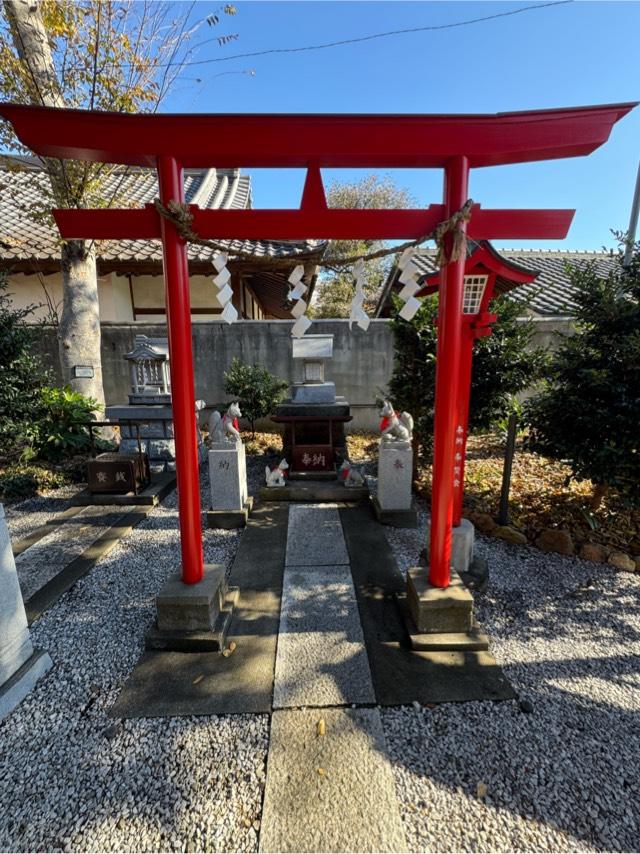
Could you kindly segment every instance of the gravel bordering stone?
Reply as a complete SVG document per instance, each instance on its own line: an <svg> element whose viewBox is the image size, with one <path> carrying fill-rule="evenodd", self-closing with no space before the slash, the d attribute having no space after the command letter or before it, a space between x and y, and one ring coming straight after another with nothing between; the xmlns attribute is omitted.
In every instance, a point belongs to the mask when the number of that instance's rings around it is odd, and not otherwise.
<svg viewBox="0 0 640 854"><path fill-rule="evenodd" d="M50 654L55 666L0 727L0 850L175 851L202 850L256 851L268 742L269 722L268 715L115 721L106 714L142 651L144 634L154 617L154 594L180 563L175 492L128 535L31 628L33 643ZM239 538L237 531L203 530L205 560L231 566ZM200 475L204 506L208 484L206 466Z"/></svg>
<svg viewBox="0 0 640 854"><path fill-rule="evenodd" d="M31 498L19 503L5 506L5 513L11 538L14 543L26 537L71 506L71 499L85 487L81 484L70 484L61 487L44 495Z"/></svg>
<svg viewBox="0 0 640 854"><path fill-rule="evenodd" d="M520 702L448 704L432 709L396 708L383 711L383 721L396 776L396 784L410 851L529 851L638 850L640 846L640 732L637 725L640 709L640 577L605 566L478 537L476 550L489 561L491 579L487 594L475 596L477 617L491 638L491 650L520 695ZM388 529L387 535L401 569L414 564L423 545L426 511L421 501L418 530Z"/></svg>

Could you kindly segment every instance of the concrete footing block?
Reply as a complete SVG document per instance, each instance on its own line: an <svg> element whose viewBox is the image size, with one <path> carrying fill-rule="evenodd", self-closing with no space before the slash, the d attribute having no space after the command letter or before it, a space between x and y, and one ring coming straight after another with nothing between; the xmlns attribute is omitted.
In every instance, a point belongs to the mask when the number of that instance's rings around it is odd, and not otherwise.
<svg viewBox="0 0 640 854"><path fill-rule="evenodd" d="M184 584L179 573L170 578L156 597L157 622L144 638L147 649L180 651L184 652L217 651L223 650L234 607L237 602L239 594L238 588L228 588L224 565L205 565L203 579L199 583L190 585Z"/></svg>
<svg viewBox="0 0 640 854"><path fill-rule="evenodd" d="M410 633L411 646L415 650L433 652L451 652L455 651L466 652L487 651L489 647L489 638L475 623L469 633Z"/></svg>
<svg viewBox="0 0 640 854"><path fill-rule="evenodd" d="M220 652L224 650L227 636L234 610L239 598L239 587L230 587L227 591L226 598L211 630L198 630L188 631L160 629L155 625L145 634L145 649L150 650L168 650L182 652Z"/></svg>
<svg viewBox="0 0 640 854"><path fill-rule="evenodd" d="M410 614L419 633L436 634L470 633L473 623L473 597L456 572L452 570L450 586L446 588L438 588L430 584L424 567L411 567L407 573L407 600Z"/></svg>
<svg viewBox="0 0 640 854"><path fill-rule="evenodd" d="M221 510L211 509L207 511L207 527L216 529L232 529L244 527L253 508L253 497L248 497L244 504L243 508L239 510Z"/></svg>
<svg viewBox="0 0 640 854"><path fill-rule="evenodd" d="M48 653L36 649L23 665L0 687L0 721L10 714L22 701L29 693L40 679L54 665Z"/></svg>

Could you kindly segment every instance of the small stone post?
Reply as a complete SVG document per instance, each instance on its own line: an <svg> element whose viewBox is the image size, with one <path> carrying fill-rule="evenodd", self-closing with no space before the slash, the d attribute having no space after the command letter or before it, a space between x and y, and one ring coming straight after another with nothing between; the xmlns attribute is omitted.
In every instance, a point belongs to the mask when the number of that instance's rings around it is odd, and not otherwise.
<svg viewBox="0 0 640 854"><path fill-rule="evenodd" d="M14 558L4 511L4 507L0 503L0 720L10 713L25 697L36 683L52 666L52 661L46 652L34 650L31 641Z"/></svg>

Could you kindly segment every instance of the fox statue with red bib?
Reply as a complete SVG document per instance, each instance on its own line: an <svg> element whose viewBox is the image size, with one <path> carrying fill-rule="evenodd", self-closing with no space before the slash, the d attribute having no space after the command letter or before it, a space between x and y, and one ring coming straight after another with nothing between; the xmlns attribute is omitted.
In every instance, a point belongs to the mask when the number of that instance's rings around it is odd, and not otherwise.
<svg viewBox="0 0 640 854"><path fill-rule="evenodd" d="M394 441L405 442L411 442L413 432L414 422L412 416L407 412L396 412L389 401L385 400L380 411L381 420L380 425L381 436L383 440L390 442Z"/></svg>

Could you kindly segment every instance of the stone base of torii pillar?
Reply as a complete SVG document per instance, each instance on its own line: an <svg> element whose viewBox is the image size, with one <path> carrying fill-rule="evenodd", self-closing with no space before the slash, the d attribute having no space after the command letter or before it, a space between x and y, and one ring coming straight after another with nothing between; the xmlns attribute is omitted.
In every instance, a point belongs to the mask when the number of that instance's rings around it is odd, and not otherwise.
<svg viewBox="0 0 640 854"><path fill-rule="evenodd" d="M456 651L461 652L484 651L488 649L488 639L475 622L473 610L473 596L470 588L484 590L488 579L486 563L483 559L474 557L474 526L470 521L463 519L460 525L452 529L451 578L449 588L434 587L428 580L428 549L421 554L421 565L409 568L407 572L406 605L403 609L412 648L425 651ZM430 536L430 521L427 525L427 543Z"/></svg>

